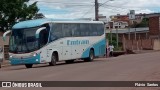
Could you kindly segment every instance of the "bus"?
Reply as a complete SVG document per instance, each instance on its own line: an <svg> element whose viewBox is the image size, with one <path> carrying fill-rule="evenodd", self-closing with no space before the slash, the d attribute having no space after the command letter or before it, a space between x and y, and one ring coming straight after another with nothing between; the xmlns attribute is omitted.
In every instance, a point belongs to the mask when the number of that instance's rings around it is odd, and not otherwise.
<svg viewBox="0 0 160 90"><path fill-rule="evenodd" d="M23 21L18 23L13 26L11 30L6 31L3 35L4 41L6 36L6 35L10 33L9 46L9 58L11 65L25 65L27 69L28 68L32 68L33 64L50 63L48 64L52 66L56 65L56 62L60 61L64 61L68 63L72 62L77 59L81 59L85 61L92 61L95 57L104 56L105 54L106 40L105 36L104 23L100 21L67 21L47 19L35 19L37 20L33 20Z"/></svg>

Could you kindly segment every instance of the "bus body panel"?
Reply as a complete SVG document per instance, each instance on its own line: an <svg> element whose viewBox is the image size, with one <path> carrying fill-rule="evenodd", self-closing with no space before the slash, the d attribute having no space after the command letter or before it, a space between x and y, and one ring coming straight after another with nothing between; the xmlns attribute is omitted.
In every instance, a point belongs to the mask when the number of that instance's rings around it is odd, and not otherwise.
<svg viewBox="0 0 160 90"><path fill-rule="evenodd" d="M85 58L89 57L89 55L91 48L93 48L95 56L101 56L105 54L106 41L105 34L105 30L103 34L104 35L98 36L84 36L76 37L74 36L70 37L66 37L60 38L51 42L49 42L44 46L39 49L39 50L28 53L18 54L20 53L12 54L14 53L9 53L10 57L10 60L12 65L23 64L33 64L46 63L51 62L51 58L53 53L56 52L58 52L58 55L59 61L75 59ZM50 29L51 31L52 25L54 23L69 23L67 22L63 22L59 21L61 22L52 22L49 23L51 28ZM20 28L21 24L18 25L13 27L16 28ZM49 36L48 41L51 36L49 32ZM95 23L96 25L96 22L91 22L91 24ZM103 23L97 22L98 24L102 24ZM80 24L82 23L77 22L75 23ZM23 24L23 27L25 27L25 24ZM86 23L87 24L90 24L90 22ZM72 22L68 22L71 23L72 25ZM84 21L83 24L85 24L85 23ZM38 24L37 25L38 27Z"/></svg>
<svg viewBox="0 0 160 90"><path fill-rule="evenodd" d="M105 54L105 45L106 41L104 37L104 35L100 36L102 37L79 37L65 38L52 42L49 44L43 47L39 50L35 52L33 52L29 54L16 54L16 56L12 54L14 57L18 57L16 58L11 58L10 60L12 65L19 64L31 64L46 63L51 61L51 57L53 53L54 52L58 52L59 61L65 60L76 59L83 58L87 58L89 55L90 49L93 48L94 50L95 56L101 56ZM77 41L82 41L79 45L79 42L78 44L71 41ZM36 55L36 57L32 55L35 53L40 53ZM82 42L85 41L89 41L89 43ZM38 58L38 62L37 60Z"/></svg>
<svg viewBox="0 0 160 90"><path fill-rule="evenodd" d="M40 54L38 54L38 55L26 58L14 58L10 59L12 65L17 65L20 64L18 65L23 64L40 64Z"/></svg>

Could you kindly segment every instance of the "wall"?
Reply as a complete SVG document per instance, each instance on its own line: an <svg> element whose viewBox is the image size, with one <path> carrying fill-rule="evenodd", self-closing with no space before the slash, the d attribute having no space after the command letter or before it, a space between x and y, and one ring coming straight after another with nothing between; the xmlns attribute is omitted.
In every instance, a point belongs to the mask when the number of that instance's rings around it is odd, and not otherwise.
<svg viewBox="0 0 160 90"><path fill-rule="evenodd" d="M124 49L133 50L154 50L153 46L154 48L154 40L150 39L141 39L139 40L125 40L125 43L123 43L123 46L125 46Z"/></svg>
<svg viewBox="0 0 160 90"><path fill-rule="evenodd" d="M154 41L153 49L156 50L160 50L160 40L156 39Z"/></svg>
<svg viewBox="0 0 160 90"><path fill-rule="evenodd" d="M6 36L6 41L4 43L3 38L4 37L0 36L0 46L8 45L9 43L9 36Z"/></svg>
<svg viewBox="0 0 160 90"><path fill-rule="evenodd" d="M9 36L6 36L6 41L4 43L3 38L4 37L0 36L0 46L3 47L3 54L5 55L1 56L5 59L3 60L8 60L9 57L8 52L9 48L8 50L9 40Z"/></svg>
<svg viewBox="0 0 160 90"><path fill-rule="evenodd" d="M159 24L160 20L159 18L160 18L159 16L155 16L157 17L150 17L149 20L149 33L151 36L155 35L159 36L157 35L160 35L160 22Z"/></svg>
<svg viewBox="0 0 160 90"><path fill-rule="evenodd" d="M123 44L124 49L133 50L160 50L160 40L156 39L143 39L139 40L125 40Z"/></svg>

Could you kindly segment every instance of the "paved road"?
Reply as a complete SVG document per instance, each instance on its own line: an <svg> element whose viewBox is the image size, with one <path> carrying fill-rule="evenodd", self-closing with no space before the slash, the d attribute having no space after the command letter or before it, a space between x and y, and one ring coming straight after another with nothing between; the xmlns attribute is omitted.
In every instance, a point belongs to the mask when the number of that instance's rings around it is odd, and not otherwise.
<svg viewBox="0 0 160 90"><path fill-rule="evenodd" d="M49 66L46 64L42 65L38 65L32 66L34 67L30 69L26 69L25 66L17 66L5 67L1 69L0 70L0 80L3 81L9 81L13 80L18 81L16 80L23 81L160 81L160 52L151 52L153 53L138 54L130 55L126 55L117 57L109 58L99 58L92 62L86 62L78 61L72 64L66 64L63 62L60 63L56 66ZM72 90L122 90L129 90L127 89L133 90L137 90L141 89L146 90L159 90L159 88L92 88L84 88L80 87L82 88L53 88L56 90L67 90L65 89ZM0 88L0 90L13 90L10 88ZM42 90L42 88L37 88L38 90ZM50 90L50 88L45 88L46 90ZM22 90L22 87L17 89ZM28 87L23 89L28 90Z"/></svg>

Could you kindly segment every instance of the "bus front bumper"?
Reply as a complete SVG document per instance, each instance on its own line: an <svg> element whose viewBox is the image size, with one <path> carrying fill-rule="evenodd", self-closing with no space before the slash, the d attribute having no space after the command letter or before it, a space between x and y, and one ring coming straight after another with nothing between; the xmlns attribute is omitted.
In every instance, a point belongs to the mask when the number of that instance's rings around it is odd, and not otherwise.
<svg viewBox="0 0 160 90"><path fill-rule="evenodd" d="M38 55L26 58L10 58L11 64L12 65L17 65L30 64L40 64L40 54L38 54Z"/></svg>

